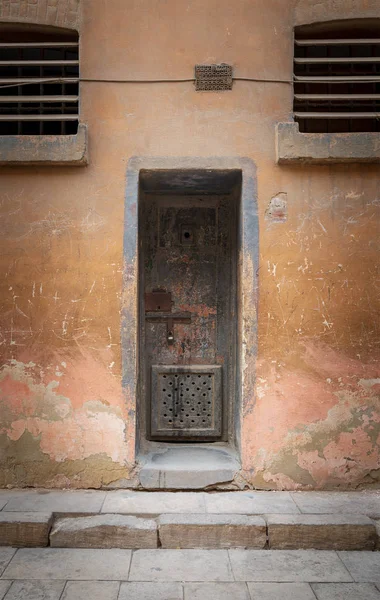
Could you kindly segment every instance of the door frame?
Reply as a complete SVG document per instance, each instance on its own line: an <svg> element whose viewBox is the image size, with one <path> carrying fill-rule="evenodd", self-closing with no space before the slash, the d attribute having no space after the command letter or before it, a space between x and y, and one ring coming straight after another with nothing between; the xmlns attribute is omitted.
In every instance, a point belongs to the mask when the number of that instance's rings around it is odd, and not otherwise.
<svg viewBox="0 0 380 600"><path fill-rule="evenodd" d="M121 314L122 382L127 412L129 418L126 424L127 445L134 445L136 454L145 453L149 450L149 445L167 447L169 443L151 442L141 445L138 407L139 391L139 333L140 329L138 243L138 208L141 170L151 172L163 170L172 172L174 178L177 173L184 170L211 171L225 171L240 170L242 179L238 229L237 291L238 301L237 320L238 324L237 341L236 383L233 444L240 454L241 436L244 414L249 414L253 410L254 400L255 371L257 352L257 322L259 234L256 169L255 163L251 159L236 157L210 157L204 158L194 157L133 157L128 161L125 204L124 252L123 286Z"/></svg>

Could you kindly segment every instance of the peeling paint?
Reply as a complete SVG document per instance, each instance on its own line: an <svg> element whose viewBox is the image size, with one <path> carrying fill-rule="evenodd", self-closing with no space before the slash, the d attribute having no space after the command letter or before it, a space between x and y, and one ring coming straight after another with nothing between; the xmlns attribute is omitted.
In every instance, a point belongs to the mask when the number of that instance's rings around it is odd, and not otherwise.
<svg viewBox="0 0 380 600"><path fill-rule="evenodd" d="M274 133L278 124L290 125L293 102L290 85L236 80L232 92L196 94L191 82L150 85L126 85L94 82L81 84L81 140L70 142L84 159L86 147L85 126L90 133L90 162L86 168L2 166L0 198L1 253L0 330L1 373L0 486L90 487L135 485L137 407L139 402L137 346L138 336L137 181L144 156L153 170L161 156L172 166L244 170L242 212L245 228L240 231L238 310L240 350L236 440L247 485L265 489L344 489L380 486L379 441L380 429L380 334L379 239L380 205L378 164L277 165ZM81 44L87 76L115 80L157 76L178 77L188 72L195 55L234 62L242 74L291 79L294 26L311 22L378 17L378 0L286 0L268 0L264 3L210 0L210 4L168 1L144 12L144 28L134 26L141 21L141 4L115 0L104 11L104 2L70 0L0 0L0 20L78 28L82 23ZM268 203L287 191L287 218L277 224L268 219ZM36 150L34 140L4 144L4 155L23 158ZM39 158L57 150L56 140L40 143ZM200 306L199 316L209 316L208 306ZM375 152L376 139L368 142Z"/></svg>

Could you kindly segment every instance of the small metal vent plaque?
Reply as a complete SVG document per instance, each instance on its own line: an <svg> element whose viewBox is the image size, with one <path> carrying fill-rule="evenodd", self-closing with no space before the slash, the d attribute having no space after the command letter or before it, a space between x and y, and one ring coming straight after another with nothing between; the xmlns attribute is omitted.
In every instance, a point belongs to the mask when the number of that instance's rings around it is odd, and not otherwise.
<svg viewBox="0 0 380 600"><path fill-rule="evenodd" d="M195 65L195 83L196 91L218 91L231 90L233 83L233 70L231 65L225 64L213 64L209 65Z"/></svg>
<svg viewBox="0 0 380 600"><path fill-rule="evenodd" d="M187 441L192 439L215 440L220 438L222 434L222 369L219 365L186 366L171 366L152 366L151 411L151 439L171 439Z"/></svg>

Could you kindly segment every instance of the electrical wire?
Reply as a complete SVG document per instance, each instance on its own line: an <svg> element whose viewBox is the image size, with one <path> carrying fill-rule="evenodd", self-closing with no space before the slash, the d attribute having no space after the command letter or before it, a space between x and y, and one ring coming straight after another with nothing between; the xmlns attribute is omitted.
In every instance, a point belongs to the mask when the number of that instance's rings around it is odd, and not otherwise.
<svg viewBox="0 0 380 600"><path fill-rule="evenodd" d="M118 79L103 79L79 78L74 83L80 82L91 83L109 83L116 84L120 83L129 84L143 84L166 83L171 83L196 82L195 78L171 79L151 79L153 80L145 79L138 80ZM16 83L2 85L0 79L0 89L3 89L28 85L42 84L61 83L67 83L64 78L46 79L36 79L33 81L24 81L21 79ZM276 83L293 85L294 81L293 80L273 79L266 79L243 77L233 77L232 79L236 81L245 81L261 83Z"/></svg>

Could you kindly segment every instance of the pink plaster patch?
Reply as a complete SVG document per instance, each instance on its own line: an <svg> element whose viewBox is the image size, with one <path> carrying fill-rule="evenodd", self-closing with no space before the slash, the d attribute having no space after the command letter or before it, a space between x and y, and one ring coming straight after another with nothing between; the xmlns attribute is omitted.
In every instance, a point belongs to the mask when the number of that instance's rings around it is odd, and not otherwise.
<svg viewBox="0 0 380 600"><path fill-rule="evenodd" d="M36 404L31 391L26 383L13 379L10 375L6 375L2 381L0 381L0 393L1 403L3 403L7 411L11 411L16 416L23 414L25 416L34 414Z"/></svg>

